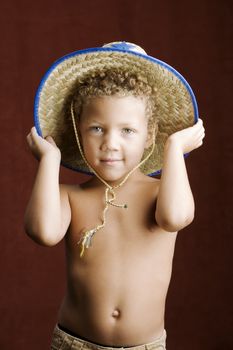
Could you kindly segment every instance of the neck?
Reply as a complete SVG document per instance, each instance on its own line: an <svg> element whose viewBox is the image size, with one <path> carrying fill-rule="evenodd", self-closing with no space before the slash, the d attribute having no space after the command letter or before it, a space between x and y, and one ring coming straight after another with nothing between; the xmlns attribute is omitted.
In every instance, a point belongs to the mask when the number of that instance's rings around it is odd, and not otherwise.
<svg viewBox="0 0 233 350"><path fill-rule="evenodd" d="M140 169L136 169L133 173L131 173L126 182L126 183L138 180L143 178L147 175L144 175L140 170ZM110 180L103 179L109 186L110 187L114 189L114 188L118 188L119 186L125 179L128 174L125 174L124 176L118 179L113 181L108 181ZM95 175L93 175L93 176L88 182L96 186L106 188L106 186L104 182Z"/></svg>

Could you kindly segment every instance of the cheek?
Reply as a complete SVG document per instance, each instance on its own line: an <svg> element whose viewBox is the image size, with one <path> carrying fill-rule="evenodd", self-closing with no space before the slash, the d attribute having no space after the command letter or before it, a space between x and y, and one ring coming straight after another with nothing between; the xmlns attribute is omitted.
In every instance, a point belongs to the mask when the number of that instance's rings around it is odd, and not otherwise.
<svg viewBox="0 0 233 350"><path fill-rule="evenodd" d="M98 151L99 147L98 148L98 143L96 139L88 137L83 137L83 139L82 148L84 153L87 158L91 158L95 157Z"/></svg>
<svg viewBox="0 0 233 350"><path fill-rule="evenodd" d="M132 160L136 158L137 158L138 161L140 161L144 153L146 146L146 134L144 135L140 135L142 136L138 139L134 141L136 142L131 143L129 142L127 143L125 148L127 153L128 153L129 157L132 157Z"/></svg>
<svg viewBox="0 0 233 350"><path fill-rule="evenodd" d="M90 153L90 152L93 148L91 143L89 139L87 138L83 138L82 146L83 150L85 153L85 154Z"/></svg>

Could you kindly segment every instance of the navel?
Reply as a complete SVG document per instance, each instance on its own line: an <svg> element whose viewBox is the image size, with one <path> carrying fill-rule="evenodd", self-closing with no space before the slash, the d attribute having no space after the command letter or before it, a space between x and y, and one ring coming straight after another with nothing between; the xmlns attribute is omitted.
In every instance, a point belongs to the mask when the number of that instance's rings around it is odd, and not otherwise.
<svg viewBox="0 0 233 350"><path fill-rule="evenodd" d="M121 317L120 316L120 311L118 309L114 309L112 313L112 317L117 318Z"/></svg>

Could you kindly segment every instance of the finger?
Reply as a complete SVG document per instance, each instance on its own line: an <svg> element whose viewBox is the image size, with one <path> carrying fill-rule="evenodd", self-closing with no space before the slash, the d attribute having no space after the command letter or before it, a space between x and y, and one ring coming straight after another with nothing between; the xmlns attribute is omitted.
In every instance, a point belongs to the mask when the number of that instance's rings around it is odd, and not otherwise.
<svg viewBox="0 0 233 350"><path fill-rule="evenodd" d="M205 130L206 129L202 128L200 130L199 129L197 134L202 136L205 135Z"/></svg>
<svg viewBox="0 0 233 350"><path fill-rule="evenodd" d="M28 143L31 145L33 142L34 144L33 138L31 133L29 133L26 138Z"/></svg>
<svg viewBox="0 0 233 350"><path fill-rule="evenodd" d="M203 121L200 119L199 118L196 124L195 123L196 128L202 128L203 126Z"/></svg>
<svg viewBox="0 0 233 350"><path fill-rule="evenodd" d="M203 123L200 123L197 128L196 130L197 134L197 135L201 135L205 133L205 130L202 124Z"/></svg>
<svg viewBox="0 0 233 350"><path fill-rule="evenodd" d="M41 143L41 139L43 139L43 137L39 135L36 128L34 126L31 130L32 141L36 144L39 145Z"/></svg>
<svg viewBox="0 0 233 350"><path fill-rule="evenodd" d="M203 142L203 138L204 140L205 135L201 135L198 139L198 142Z"/></svg>
<svg viewBox="0 0 233 350"><path fill-rule="evenodd" d="M39 136L39 135L35 126L34 125L31 129L31 134L34 136Z"/></svg>

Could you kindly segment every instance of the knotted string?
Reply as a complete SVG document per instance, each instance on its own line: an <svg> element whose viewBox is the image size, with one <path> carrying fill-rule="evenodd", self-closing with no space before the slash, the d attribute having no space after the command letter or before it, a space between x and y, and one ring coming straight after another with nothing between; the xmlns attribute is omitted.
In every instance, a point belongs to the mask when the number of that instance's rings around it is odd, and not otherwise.
<svg viewBox="0 0 233 350"><path fill-rule="evenodd" d="M136 166L130 171L118 185L111 186L95 171L88 162L85 156L80 143L79 137L76 126L73 107L73 99L71 105L71 113L74 130L77 144L81 155L86 164L89 168L91 172L95 174L100 181L105 184L106 188L105 193L105 205L102 218L102 223L93 228L83 232L82 236L78 242L78 244L81 244L81 250L80 257L84 256L85 248L88 249L92 244L92 239L96 232L103 228L106 223L106 213L110 204L115 207L127 209L129 205L125 204L118 204L114 203L116 197L115 190L120 187L126 182L130 175L144 163L152 154L154 150L155 144L155 138L153 134L153 139L152 148L148 155Z"/></svg>

